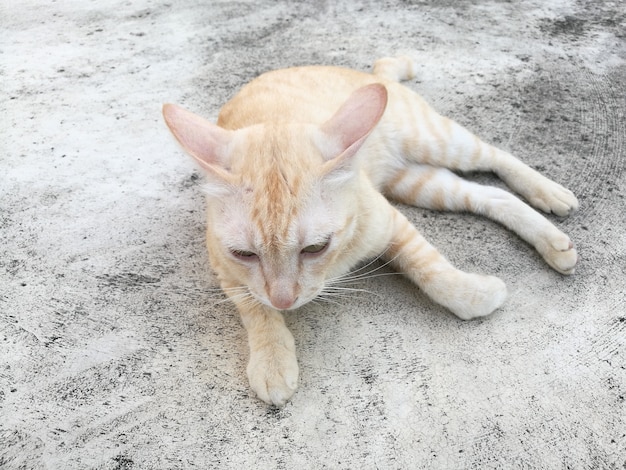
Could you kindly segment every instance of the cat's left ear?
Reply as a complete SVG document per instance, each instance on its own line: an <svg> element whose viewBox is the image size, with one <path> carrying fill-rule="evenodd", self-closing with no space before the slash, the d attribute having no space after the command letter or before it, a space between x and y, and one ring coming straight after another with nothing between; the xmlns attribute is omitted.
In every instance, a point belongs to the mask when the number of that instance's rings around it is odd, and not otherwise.
<svg viewBox="0 0 626 470"><path fill-rule="evenodd" d="M233 131L226 130L183 108L172 104L164 104L163 109L163 115L166 123L172 133L184 149L207 171L224 179L228 179L229 157L229 146L233 137Z"/></svg>
<svg viewBox="0 0 626 470"><path fill-rule="evenodd" d="M374 83L358 89L350 96L333 116L321 126L322 135L328 139L326 144L320 147L327 161L323 168L324 173L328 173L337 168L344 167L350 164L351 157L359 150L369 135L378 123L386 108L388 96L386 88L382 84Z"/></svg>

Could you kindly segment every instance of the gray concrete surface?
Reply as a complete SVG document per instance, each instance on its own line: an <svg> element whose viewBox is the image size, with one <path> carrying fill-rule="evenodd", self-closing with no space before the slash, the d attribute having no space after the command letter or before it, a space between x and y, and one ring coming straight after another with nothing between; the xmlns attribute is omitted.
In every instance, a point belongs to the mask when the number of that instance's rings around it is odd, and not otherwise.
<svg viewBox="0 0 626 470"><path fill-rule="evenodd" d="M26 1L0 3L0 238L0 467L4 469L163 469L212 468L345 469L626 468L625 146L625 5L618 1L564 0L507 2L495 0L279 1ZM499 275L509 286L510 298L499 312L481 321L462 322L428 300L404 279L395 275L367 278L356 286L369 290L340 304L312 305L287 315L297 343L301 370L300 389L284 409L271 408L254 398L246 383L246 336L232 307L222 301L203 248L203 201L198 170L174 143L160 118L161 102L177 102L210 118L241 85L261 72L291 65L319 63L366 69L377 57L407 52L419 62L419 77L408 84L442 111L576 192L582 207L573 217L553 220L576 241L581 258L577 274L566 278L550 270L530 247L494 223L471 216L402 208L430 239L460 268ZM477 179L497 183L489 175Z"/></svg>

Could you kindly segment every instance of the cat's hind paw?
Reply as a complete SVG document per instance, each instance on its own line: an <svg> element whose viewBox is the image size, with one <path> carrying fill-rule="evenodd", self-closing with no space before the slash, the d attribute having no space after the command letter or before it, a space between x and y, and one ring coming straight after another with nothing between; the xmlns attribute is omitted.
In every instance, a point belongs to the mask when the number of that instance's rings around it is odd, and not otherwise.
<svg viewBox="0 0 626 470"><path fill-rule="evenodd" d="M576 264L578 260L578 255L573 243L568 236L555 229L555 233L547 239L545 243L537 247L538 250L548 264L557 271L563 274L569 275L574 273Z"/></svg>
<svg viewBox="0 0 626 470"><path fill-rule="evenodd" d="M281 407L291 398L297 389L299 370L295 353L285 348L279 347L269 347L265 350L258 351L251 355L247 370L250 386L259 398L263 401L269 404Z"/></svg>
<svg viewBox="0 0 626 470"><path fill-rule="evenodd" d="M542 181L528 196L529 203L535 207L547 213L553 213L559 216L566 216L578 209L579 205L577 198L572 192L559 184L543 177Z"/></svg>

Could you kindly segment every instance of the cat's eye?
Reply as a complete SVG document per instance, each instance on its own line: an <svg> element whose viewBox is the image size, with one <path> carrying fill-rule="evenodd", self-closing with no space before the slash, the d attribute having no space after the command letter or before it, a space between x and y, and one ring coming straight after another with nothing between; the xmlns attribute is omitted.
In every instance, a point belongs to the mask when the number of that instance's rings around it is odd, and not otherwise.
<svg viewBox="0 0 626 470"><path fill-rule="evenodd" d="M253 259L257 256L255 252L244 250L231 250L231 254L237 258L251 260L249 259Z"/></svg>
<svg viewBox="0 0 626 470"><path fill-rule="evenodd" d="M328 246L330 242L330 239L328 239L323 242L306 246L301 251L301 253L312 254L319 254L323 252Z"/></svg>

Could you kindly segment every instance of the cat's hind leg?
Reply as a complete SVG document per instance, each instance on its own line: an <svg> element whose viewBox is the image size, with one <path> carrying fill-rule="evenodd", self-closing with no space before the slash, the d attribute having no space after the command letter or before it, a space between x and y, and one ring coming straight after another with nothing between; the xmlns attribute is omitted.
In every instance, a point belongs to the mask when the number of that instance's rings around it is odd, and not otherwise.
<svg viewBox="0 0 626 470"><path fill-rule="evenodd" d="M425 165L411 164L397 172L387 184L385 191L388 196L401 202L425 208L436 210L465 211L482 215L500 223L534 246L552 268L563 274L573 274L577 258L577 253L569 237L556 228L552 223L512 194L499 188L478 184L464 179L447 169Z"/></svg>
<svg viewBox="0 0 626 470"><path fill-rule="evenodd" d="M392 238L384 256L397 269L416 283L421 290L433 300L447 308L460 318L465 320L488 315L503 304L507 295L506 285L496 277L464 272L453 267L418 231L399 211L389 206L392 213Z"/></svg>
<svg viewBox="0 0 626 470"><path fill-rule="evenodd" d="M578 201L573 193L559 184L542 175L510 154L484 142L462 126L432 110L420 97L406 95L404 99L412 101L415 114L412 118L410 124L404 126L405 132L402 147L405 158L410 161L466 172L473 171L490 171L498 175L509 187L522 196L533 206L545 212L565 216L578 208Z"/></svg>

